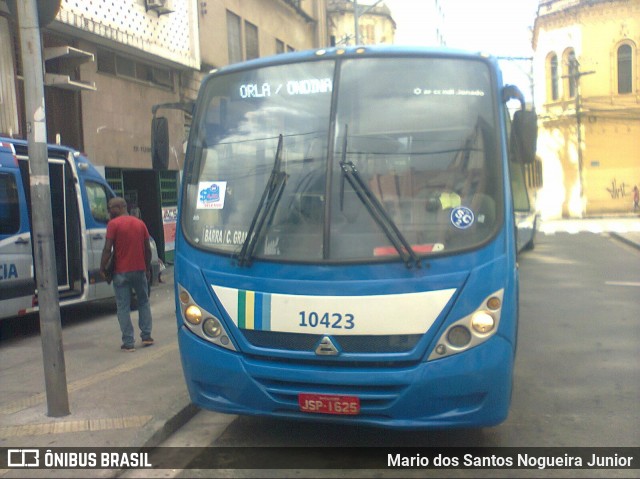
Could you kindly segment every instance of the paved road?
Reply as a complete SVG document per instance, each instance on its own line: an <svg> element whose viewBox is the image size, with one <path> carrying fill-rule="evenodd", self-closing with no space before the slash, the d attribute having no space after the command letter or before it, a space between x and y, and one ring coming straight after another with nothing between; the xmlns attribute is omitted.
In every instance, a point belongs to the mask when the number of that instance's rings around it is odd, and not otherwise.
<svg viewBox="0 0 640 479"><path fill-rule="evenodd" d="M400 432L356 427L294 422L264 418L238 417L224 429L220 424L221 415L203 411L164 445L237 446L310 446L455 447L541 447L606 447L639 446L640 390L640 370L637 363L640 340L640 251L602 233L556 232L539 235L536 249L521 256L521 314L515 386L511 413L507 421L498 427L476 430L425 432ZM575 470L567 471L479 470L436 471L441 477L637 477L637 470ZM280 470L271 472L272 477L371 477L424 477L425 471L396 471ZM192 477L262 477L265 471L193 470L176 470L162 476ZM202 457L187 458L196 466ZM252 450L244 450L238 453L250 456Z"/></svg>

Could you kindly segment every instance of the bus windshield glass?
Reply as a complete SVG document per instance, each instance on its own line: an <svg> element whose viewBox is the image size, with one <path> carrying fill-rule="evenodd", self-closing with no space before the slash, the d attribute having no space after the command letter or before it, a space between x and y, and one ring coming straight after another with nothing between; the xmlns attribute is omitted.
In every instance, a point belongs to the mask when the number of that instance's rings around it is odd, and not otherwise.
<svg viewBox="0 0 640 479"><path fill-rule="evenodd" d="M196 247L233 256L241 251L251 230L255 240L254 259L305 262L370 262L393 259L411 252L411 257L450 253L480 246L496 233L502 220L503 195L500 150L490 68L478 59L408 57L376 57L298 62L213 75L203 85L199 110L196 114L185 167L182 227L186 237ZM265 203L264 224L252 229L252 222ZM274 175L278 178L278 198L269 198Z"/></svg>

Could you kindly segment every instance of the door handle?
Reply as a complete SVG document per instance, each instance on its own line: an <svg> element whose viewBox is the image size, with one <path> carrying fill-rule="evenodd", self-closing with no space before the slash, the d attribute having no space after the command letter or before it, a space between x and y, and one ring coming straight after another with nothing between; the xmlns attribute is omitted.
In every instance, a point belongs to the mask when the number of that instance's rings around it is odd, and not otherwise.
<svg viewBox="0 0 640 479"><path fill-rule="evenodd" d="M31 242L27 239L23 238L18 238L15 242L15 244L20 245L27 245Z"/></svg>
<svg viewBox="0 0 640 479"><path fill-rule="evenodd" d="M92 236L92 239L95 240L100 240L104 238L105 237L101 234L96 234Z"/></svg>

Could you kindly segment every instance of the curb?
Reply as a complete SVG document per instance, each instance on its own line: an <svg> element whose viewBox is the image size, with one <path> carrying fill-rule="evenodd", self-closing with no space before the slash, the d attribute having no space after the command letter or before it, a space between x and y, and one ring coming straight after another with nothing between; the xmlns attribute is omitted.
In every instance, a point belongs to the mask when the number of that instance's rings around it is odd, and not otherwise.
<svg viewBox="0 0 640 479"><path fill-rule="evenodd" d="M140 448L152 448L158 446L195 416L200 411L199 407L192 403L190 403L178 411L171 417L169 417L166 421Z"/></svg>
<svg viewBox="0 0 640 479"><path fill-rule="evenodd" d="M189 403L177 411L174 415L169 417L142 445L136 447L137 450L150 449L158 446L183 426L199 412L200 408L193 403ZM119 478L131 470L127 468L121 468L115 471L108 477L115 478Z"/></svg>
<svg viewBox="0 0 640 479"><path fill-rule="evenodd" d="M609 232L610 236L636 249L640 250L640 245L639 243L628 238L618 233L614 232Z"/></svg>

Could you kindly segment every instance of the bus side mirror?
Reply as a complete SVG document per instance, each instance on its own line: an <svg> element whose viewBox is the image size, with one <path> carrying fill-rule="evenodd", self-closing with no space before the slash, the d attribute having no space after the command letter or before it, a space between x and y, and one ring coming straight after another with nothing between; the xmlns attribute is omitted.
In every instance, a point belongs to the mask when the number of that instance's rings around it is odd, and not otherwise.
<svg viewBox="0 0 640 479"><path fill-rule="evenodd" d="M530 164L534 163L536 157L537 137L537 116L535 111L528 111L523 109L516 111L513 118L510 142L510 152L512 156L512 161L523 164Z"/></svg>
<svg viewBox="0 0 640 479"><path fill-rule="evenodd" d="M151 144L152 166L154 170L167 170L169 162L169 141L168 120L164 117L154 117L152 121L151 130Z"/></svg>
<svg viewBox="0 0 640 479"><path fill-rule="evenodd" d="M170 148L169 139L169 132L168 119L165 117L156 117L158 110L163 108L176 110L180 110L190 115L193 114L195 104L194 100L176 103L164 103L153 105L152 110L153 117L151 127L151 146L152 166L154 170L167 170L169 163L169 152Z"/></svg>

